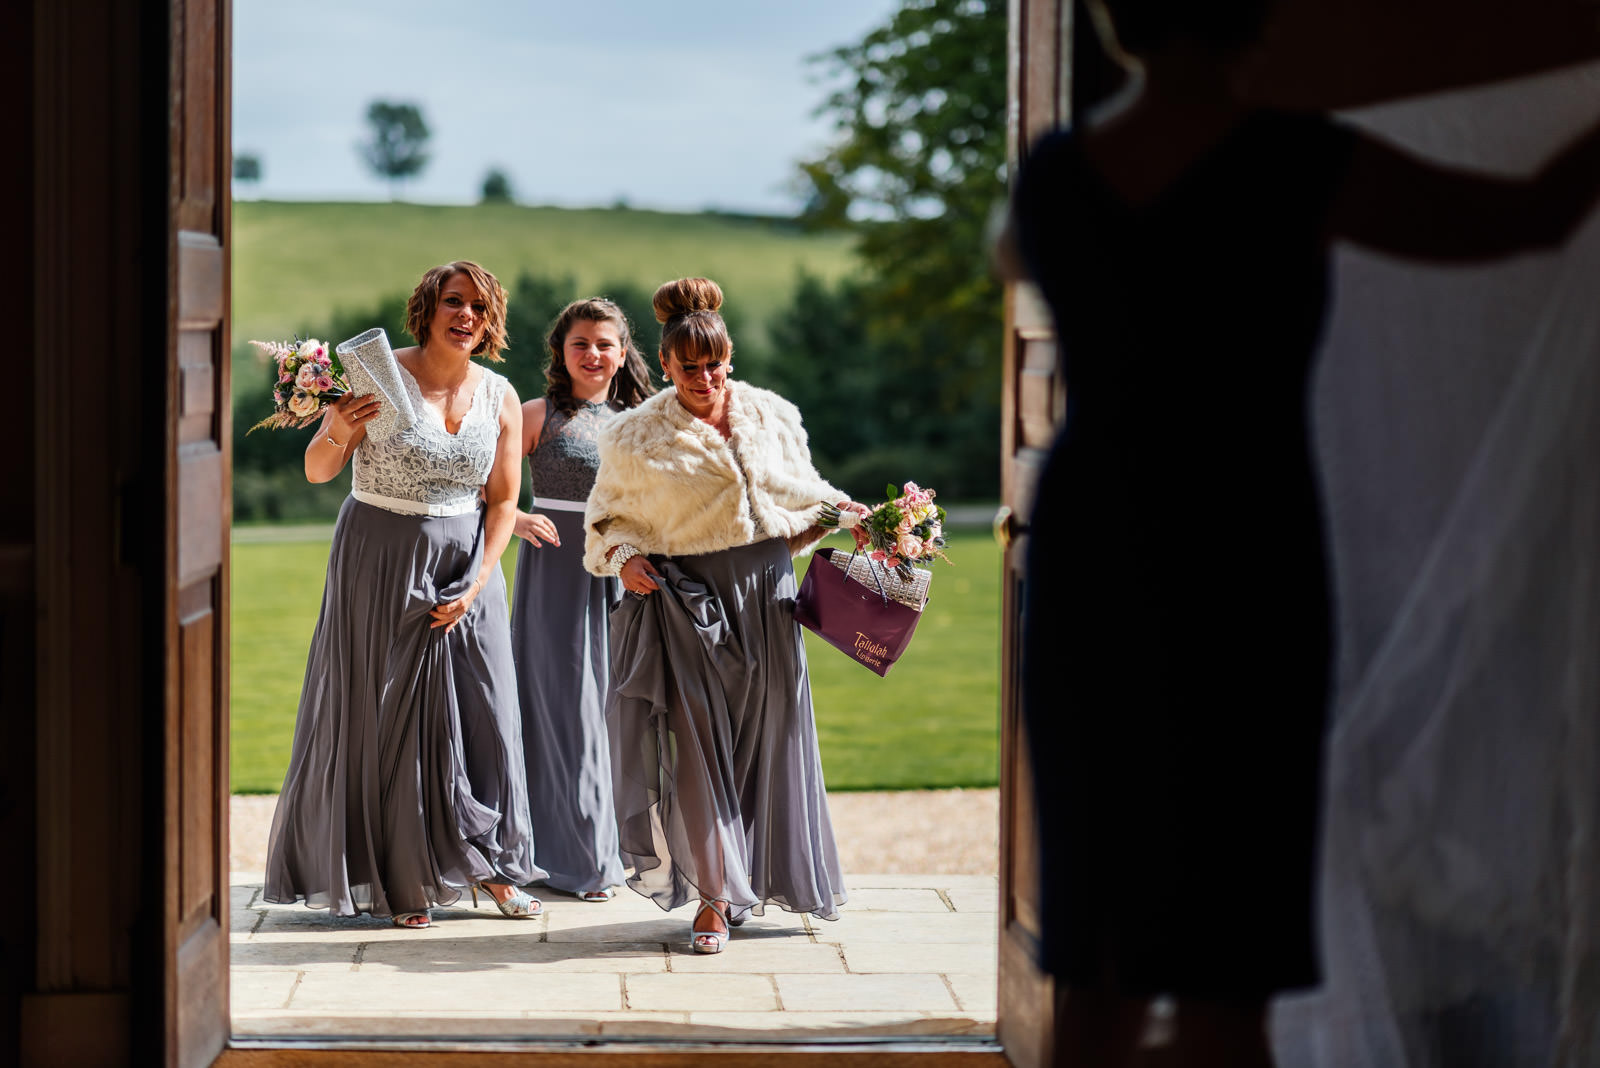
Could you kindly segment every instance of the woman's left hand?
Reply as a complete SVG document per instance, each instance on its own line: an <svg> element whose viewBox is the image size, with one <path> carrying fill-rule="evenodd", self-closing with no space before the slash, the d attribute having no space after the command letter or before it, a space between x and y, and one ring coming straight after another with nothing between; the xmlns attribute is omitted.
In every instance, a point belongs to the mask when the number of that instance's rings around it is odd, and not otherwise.
<svg viewBox="0 0 1600 1068"><path fill-rule="evenodd" d="M872 513L870 508L858 502L850 501L844 501L837 504L838 509L842 512L847 511L858 514L864 519ZM850 532L854 538L857 550L864 549L869 543L869 538L863 525L858 524L854 527L850 528Z"/></svg>
<svg viewBox="0 0 1600 1068"><path fill-rule="evenodd" d="M444 627L446 634L463 620L470 605L475 599L481 587L481 580L475 580L465 595L454 600L440 603L429 611L433 620L429 628Z"/></svg>

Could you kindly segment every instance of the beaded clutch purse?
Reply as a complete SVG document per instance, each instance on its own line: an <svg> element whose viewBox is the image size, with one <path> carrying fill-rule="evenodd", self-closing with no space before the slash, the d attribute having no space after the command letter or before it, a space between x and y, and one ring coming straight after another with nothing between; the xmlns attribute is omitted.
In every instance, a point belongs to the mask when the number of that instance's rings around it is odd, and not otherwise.
<svg viewBox="0 0 1600 1068"><path fill-rule="evenodd" d="M922 568L912 568L912 579L904 580L896 573L896 569L875 564L863 554L852 554L834 550L829 556L828 561L854 581L895 601L919 611L923 609L927 601L931 584L932 572Z"/></svg>
<svg viewBox="0 0 1600 1068"><path fill-rule="evenodd" d="M415 423L416 415L401 376L401 371L383 328L372 328L338 344L335 349L343 365L352 393L359 394L377 393L382 401L378 414L365 424L368 438L382 439L407 428Z"/></svg>

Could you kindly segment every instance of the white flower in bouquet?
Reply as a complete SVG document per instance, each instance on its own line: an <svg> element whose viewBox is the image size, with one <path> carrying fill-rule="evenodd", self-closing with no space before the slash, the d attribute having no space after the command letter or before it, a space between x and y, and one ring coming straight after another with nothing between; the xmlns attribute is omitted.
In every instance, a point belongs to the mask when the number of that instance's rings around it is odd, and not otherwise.
<svg viewBox="0 0 1600 1068"><path fill-rule="evenodd" d="M320 407L320 400L318 396L302 388L296 388L287 405L289 411L297 418L307 418L314 415Z"/></svg>

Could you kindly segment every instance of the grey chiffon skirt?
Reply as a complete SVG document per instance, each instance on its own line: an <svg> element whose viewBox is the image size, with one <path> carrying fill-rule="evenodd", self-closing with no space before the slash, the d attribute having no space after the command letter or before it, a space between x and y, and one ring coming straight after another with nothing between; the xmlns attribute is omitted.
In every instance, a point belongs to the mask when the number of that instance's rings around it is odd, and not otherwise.
<svg viewBox="0 0 1600 1068"><path fill-rule="evenodd" d="M560 536L561 546L520 544L511 619L531 815L537 845L535 859L550 886L576 894L622 884L623 879L612 793L611 759L605 717L609 675L609 614L621 591L617 579L592 577L583 567L584 528L581 511L547 511Z"/></svg>
<svg viewBox="0 0 1600 1068"><path fill-rule="evenodd" d="M481 511L446 518L396 514L347 498L335 528L321 609L308 656L290 763L270 831L264 898L281 904L299 901L346 916L366 912L382 916L454 903L463 887L480 880L525 884L544 875L534 864L504 582L497 567L460 624L449 633L430 627L429 609L464 592L478 573L484 548Z"/></svg>
<svg viewBox="0 0 1600 1068"><path fill-rule="evenodd" d="M663 578L660 590L647 596L627 595L612 615L612 695L607 708L623 860L634 869L627 885L669 910L701 896L728 899L735 915L761 914L767 904L832 920L847 897L832 831L817 744L804 648L793 614L797 585L786 545L777 539L698 556L650 559Z"/></svg>

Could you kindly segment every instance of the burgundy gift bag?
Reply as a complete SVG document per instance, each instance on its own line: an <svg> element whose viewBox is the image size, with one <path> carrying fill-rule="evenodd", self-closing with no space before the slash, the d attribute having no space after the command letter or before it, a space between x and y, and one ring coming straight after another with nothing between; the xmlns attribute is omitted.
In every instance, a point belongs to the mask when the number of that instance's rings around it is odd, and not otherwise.
<svg viewBox="0 0 1600 1068"><path fill-rule="evenodd" d="M803 626L882 677L906 649L927 601L931 572L913 568L914 578L908 582L899 578L892 569L873 564L866 556L820 548L800 587L794 617Z"/></svg>

